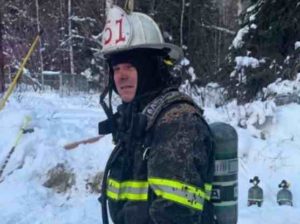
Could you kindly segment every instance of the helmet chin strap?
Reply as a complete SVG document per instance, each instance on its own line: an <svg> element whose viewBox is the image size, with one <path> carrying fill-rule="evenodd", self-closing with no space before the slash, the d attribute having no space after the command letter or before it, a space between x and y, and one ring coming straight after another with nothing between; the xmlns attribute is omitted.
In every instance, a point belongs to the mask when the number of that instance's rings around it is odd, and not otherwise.
<svg viewBox="0 0 300 224"><path fill-rule="evenodd" d="M111 123L113 140L115 141L116 133L116 126L115 121L113 117L112 102L112 89L113 81L111 76L109 76L109 80L108 84L105 88L103 92L101 93L100 98L100 104L102 107L108 119ZM107 103L105 101L105 99L108 94L108 106Z"/></svg>

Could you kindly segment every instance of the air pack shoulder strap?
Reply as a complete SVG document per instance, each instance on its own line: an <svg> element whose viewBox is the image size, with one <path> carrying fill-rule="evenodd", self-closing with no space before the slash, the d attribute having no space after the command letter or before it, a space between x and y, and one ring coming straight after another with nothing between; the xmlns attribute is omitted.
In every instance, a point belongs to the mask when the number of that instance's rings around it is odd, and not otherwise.
<svg viewBox="0 0 300 224"><path fill-rule="evenodd" d="M147 119L147 123L146 130L147 131L153 126L156 120L162 111L169 106L175 103L186 103L190 104L198 109L199 113L199 115L202 115L202 109L196 105L192 99L187 95L176 90L170 90L166 92L156 98L147 105L144 109L142 113L142 114L146 115Z"/></svg>

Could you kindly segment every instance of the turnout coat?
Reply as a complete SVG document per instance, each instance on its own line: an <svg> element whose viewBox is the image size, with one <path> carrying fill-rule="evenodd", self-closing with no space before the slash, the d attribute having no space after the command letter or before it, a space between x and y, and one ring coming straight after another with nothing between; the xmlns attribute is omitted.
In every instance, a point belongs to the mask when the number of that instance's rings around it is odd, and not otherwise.
<svg viewBox="0 0 300 224"><path fill-rule="evenodd" d="M116 146L111 155L112 159L109 168L108 177L104 180L106 185L105 192L112 221L117 224L213 224L213 207L210 201L214 164L213 142L208 125L202 117L202 112L189 97L177 91L164 91L158 95L151 95L141 101L134 101L128 104L121 105L118 109L117 123Z"/></svg>

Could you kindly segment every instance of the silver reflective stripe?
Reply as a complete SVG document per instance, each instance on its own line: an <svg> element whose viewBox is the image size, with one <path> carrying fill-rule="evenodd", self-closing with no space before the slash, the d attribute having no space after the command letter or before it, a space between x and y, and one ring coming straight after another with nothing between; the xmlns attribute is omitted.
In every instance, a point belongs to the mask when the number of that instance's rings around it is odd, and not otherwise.
<svg viewBox="0 0 300 224"><path fill-rule="evenodd" d="M236 180L232 181L228 181L220 182L213 182L213 185L216 186L216 185L219 186L223 186L224 187L229 186L233 186L238 184L238 181Z"/></svg>
<svg viewBox="0 0 300 224"><path fill-rule="evenodd" d="M216 207L223 206L221 207L226 206L232 206L237 205L237 201L226 201L228 202L223 202L213 203L215 207L216 205Z"/></svg>
<svg viewBox="0 0 300 224"><path fill-rule="evenodd" d="M215 163L215 170L214 175L217 176L221 176L228 175L237 174L238 170L238 160L236 159L230 159L226 160L216 160Z"/></svg>
<svg viewBox="0 0 300 224"><path fill-rule="evenodd" d="M109 185L107 189L109 191L113 192L117 194L122 194L126 193L137 194L147 194L148 192L148 187L146 188L138 188L128 187L128 186L126 187L116 188L110 185Z"/></svg>

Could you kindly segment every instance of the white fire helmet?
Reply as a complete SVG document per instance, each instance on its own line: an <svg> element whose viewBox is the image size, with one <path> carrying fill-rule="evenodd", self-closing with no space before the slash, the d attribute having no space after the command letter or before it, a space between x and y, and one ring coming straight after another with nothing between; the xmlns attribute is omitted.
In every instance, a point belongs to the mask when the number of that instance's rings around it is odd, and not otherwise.
<svg viewBox="0 0 300 224"><path fill-rule="evenodd" d="M151 49L166 50L170 58L176 61L182 60L183 54L182 49L173 44L165 43L160 30L158 26L153 19L145 14L136 12L132 12L128 14L122 9L119 7L114 5L108 10L107 15L106 24L103 31L102 38L102 52L105 57L109 57L109 55L117 53L134 49Z"/></svg>

